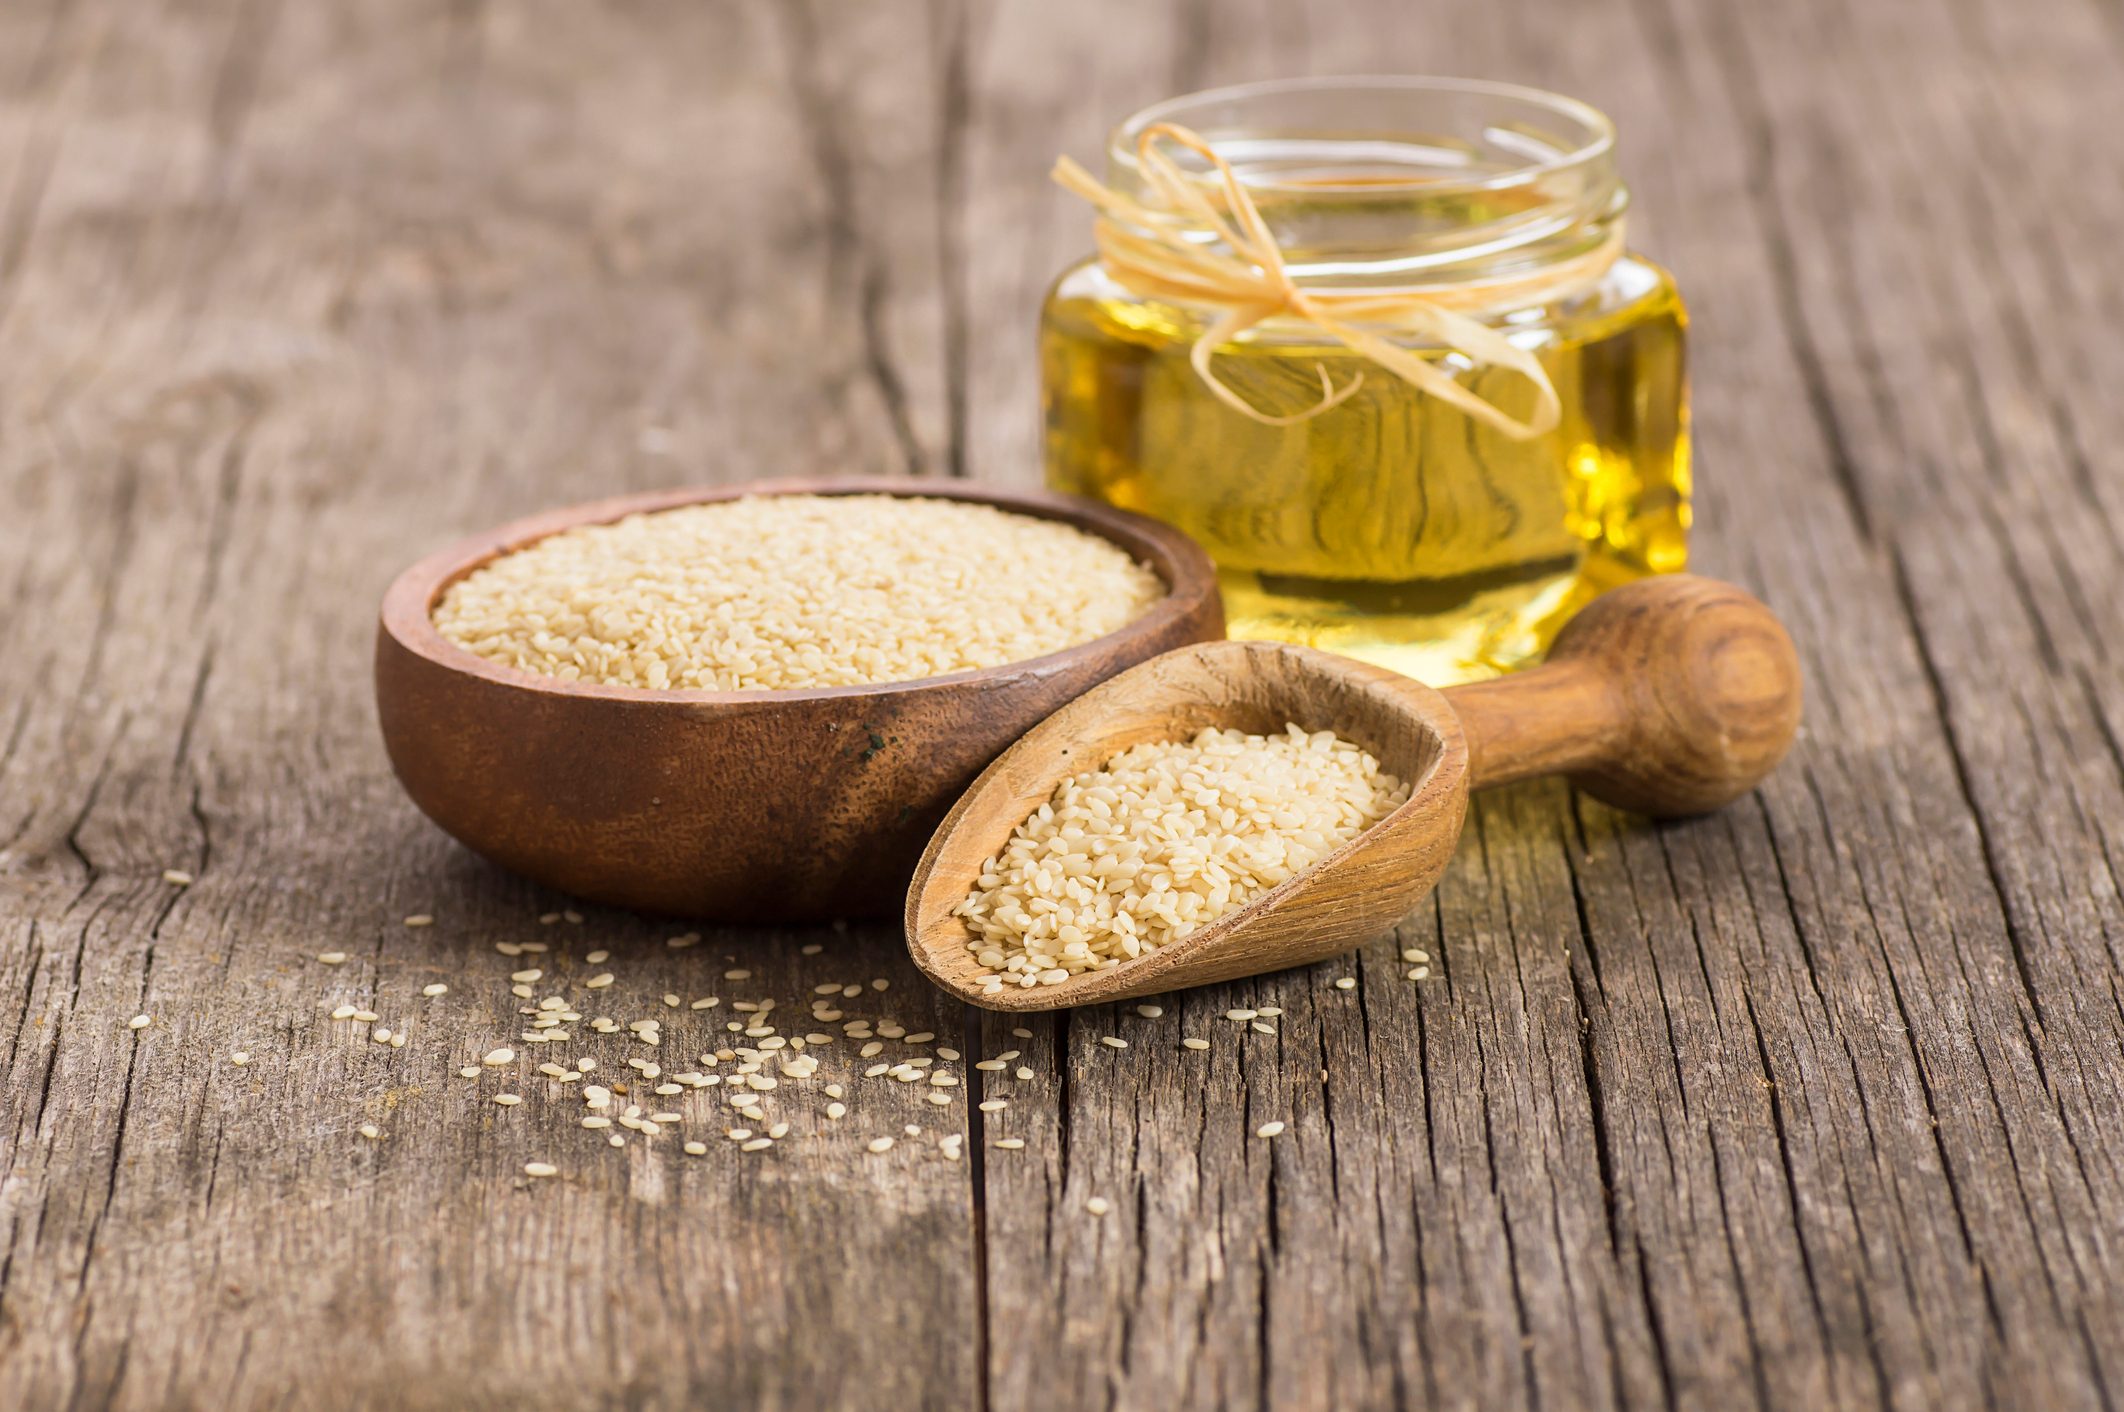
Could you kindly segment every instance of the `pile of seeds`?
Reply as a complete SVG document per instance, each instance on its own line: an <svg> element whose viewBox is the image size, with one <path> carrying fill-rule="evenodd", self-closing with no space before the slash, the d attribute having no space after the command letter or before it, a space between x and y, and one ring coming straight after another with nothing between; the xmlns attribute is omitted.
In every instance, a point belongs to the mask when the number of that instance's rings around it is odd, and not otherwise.
<svg viewBox="0 0 2124 1412"><path fill-rule="evenodd" d="M1408 799L1410 785L1383 771L1375 757L1328 731L1311 733L1291 724L1281 736L1261 736L1211 728L1185 743L1151 742L1126 750L1099 769L1074 776L1016 830L1000 855L986 861L976 889L955 911L967 922L985 990L1062 983L1074 975L1118 965L1191 933L1316 864Z"/></svg>
<svg viewBox="0 0 2124 1412"><path fill-rule="evenodd" d="M1141 616L1165 591L1159 578L1111 542L1061 523L937 497L775 495L684 507L556 534L489 564L449 587L433 616L443 636L484 658L546 676L651 689L786 690L915 680L1029 659L1095 639Z"/></svg>

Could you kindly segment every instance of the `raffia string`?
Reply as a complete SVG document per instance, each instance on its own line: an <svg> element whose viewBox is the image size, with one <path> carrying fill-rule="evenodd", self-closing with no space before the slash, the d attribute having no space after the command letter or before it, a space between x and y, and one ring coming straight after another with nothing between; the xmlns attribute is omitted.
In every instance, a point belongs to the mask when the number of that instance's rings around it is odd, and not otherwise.
<svg viewBox="0 0 2124 1412"><path fill-rule="evenodd" d="M1338 390L1321 364L1322 398L1301 412L1280 416L1259 411L1216 375L1212 359L1218 347L1268 319L1286 315L1305 320L1394 375L1516 440L1552 431L1560 419L1560 398L1541 362L1499 331L1461 311L1528 306L1599 277L1623 250L1620 220L1593 251L1527 273L1383 291L1306 288L1298 284L1250 194L1226 160L1195 132L1171 123L1147 127L1136 140L1140 167L1163 205L1148 206L1101 183L1066 155L1057 161L1052 179L1096 206L1095 239L1103 267L1117 282L1139 296L1211 305L1223 310L1192 346L1189 362L1208 388L1227 406L1266 425L1290 425L1321 414L1355 394L1364 379L1360 371ZM1532 417L1521 421L1461 384L1454 376L1384 335L1380 329L1459 352L1478 364L1511 368L1532 383L1538 398ZM1161 139L1189 149L1217 168L1229 216L1156 145ZM1198 240L1206 227L1222 246Z"/></svg>

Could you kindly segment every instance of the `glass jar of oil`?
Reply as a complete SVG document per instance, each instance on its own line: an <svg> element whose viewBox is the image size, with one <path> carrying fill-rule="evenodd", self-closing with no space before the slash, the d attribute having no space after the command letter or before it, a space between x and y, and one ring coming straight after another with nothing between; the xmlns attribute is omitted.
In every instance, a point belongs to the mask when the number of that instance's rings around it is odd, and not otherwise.
<svg viewBox="0 0 2124 1412"><path fill-rule="evenodd" d="M1232 305L1151 288L1109 259L1089 258L1064 272L1046 300L1041 333L1047 475L1051 486L1161 518L1192 534L1218 562L1232 635L1306 643L1382 664L1435 685L1490 676L1538 659L1563 621L1595 595L1625 580L1684 567L1690 507L1683 304L1667 272L1622 246L1626 192L1616 171L1614 128L1600 112L1561 96L1485 82L1425 79L1335 79L1254 84L1179 98L1143 111L1114 132L1105 186L1187 224L1145 167L1144 135L1161 123L1201 137L1225 171L1183 148L1175 164L1227 216L1218 181L1239 182L1279 251L1292 288L1346 298L1437 298L1531 354L1555 398L1524 373L1376 313L1365 325L1449 376L1500 415L1479 417L1393 373L1318 322L1285 310L1215 343L1207 367L1251 412L1229 405L1190 361L1195 347ZM1221 237L1207 219L1185 238L1213 246Z"/></svg>

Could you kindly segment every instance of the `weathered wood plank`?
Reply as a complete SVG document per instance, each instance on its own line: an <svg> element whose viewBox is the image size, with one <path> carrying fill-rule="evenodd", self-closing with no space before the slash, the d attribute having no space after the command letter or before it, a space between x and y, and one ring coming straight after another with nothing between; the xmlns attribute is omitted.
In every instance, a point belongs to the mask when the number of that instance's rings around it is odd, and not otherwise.
<svg viewBox="0 0 2124 1412"><path fill-rule="evenodd" d="M2117 858L2124 827L2124 691L2100 612L2119 592L2114 230L2120 187L2083 135L2116 126L2121 32L2097 4L1729 7L1678 0L1565 7L837 5L189 7L152 17L92 4L0 16L0 890L0 1399L11 1405L329 1404L1506 1405L2102 1405L2117 1398L2124 1040ZM1031 323L1046 278L1083 245L1083 214L1043 179L1056 149L1092 156L1108 123L1165 92L1278 72L1485 72L1584 93L1620 119L1641 244L1676 267L1696 311L1702 563L1758 587L1790 620L1810 669L1809 738L1758 799L1714 819L1653 829L1545 784L1482 800L1434 907L1345 963L1127 1008L1019 1023L962 1014L917 984L888 931L720 932L671 952L665 926L615 915L541 928L553 900L467 859L414 816L387 778L365 699L369 613L390 571L429 542L542 505L673 481L836 469L1037 478ZM941 1109L911 1085L869 1080L839 1126L792 1092L790 1151L603 1150L541 1079L509 1110L454 1069L516 1022L496 941L559 939L579 980L592 944L612 951L617 1015L671 1015L666 1051L697 1052L719 1012L666 1011L661 993L804 1002L820 980L895 981L846 1004L1016 1059ZM343 999L410 1029L396 1051L324 1018ZM1430 952L1435 979L1404 981L1401 946ZM1272 1036L1220 1016L1275 1005Z"/></svg>

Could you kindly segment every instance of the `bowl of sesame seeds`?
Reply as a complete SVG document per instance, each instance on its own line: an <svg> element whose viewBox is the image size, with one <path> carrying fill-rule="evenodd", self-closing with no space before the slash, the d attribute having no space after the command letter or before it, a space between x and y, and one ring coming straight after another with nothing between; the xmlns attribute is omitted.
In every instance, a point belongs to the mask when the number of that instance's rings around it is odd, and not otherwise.
<svg viewBox="0 0 2124 1412"><path fill-rule="evenodd" d="M1172 648L1223 636L1222 606L1208 557L1182 533L1126 512L1064 496L899 480L779 481L631 496L546 513L455 543L408 568L386 592L376 645L375 683L382 738L399 779L427 816L477 853L554 888L613 905L720 920L793 920L892 913L932 829L971 779L1025 730L1102 680Z"/></svg>

